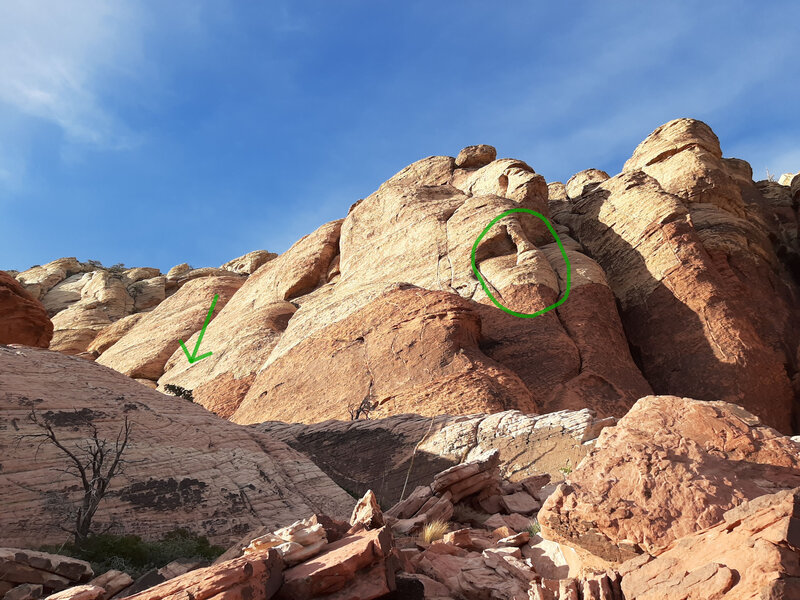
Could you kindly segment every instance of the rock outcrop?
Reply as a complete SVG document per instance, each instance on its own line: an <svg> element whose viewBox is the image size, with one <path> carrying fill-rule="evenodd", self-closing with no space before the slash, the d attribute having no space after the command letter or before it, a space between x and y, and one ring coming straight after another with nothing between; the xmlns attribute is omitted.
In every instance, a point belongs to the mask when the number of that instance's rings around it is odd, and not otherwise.
<svg viewBox="0 0 800 600"><path fill-rule="evenodd" d="M522 161L498 159L478 168L458 168L451 157L431 157L406 168L352 208L343 224L333 278L303 299L277 344L269 352L233 419L246 423L286 418L284 411L292 411L295 420L307 422L329 418L346 418L350 409L369 404L374 417L410 411L432 416L454 406L460 412L485 412L511 408L540 412L586 407L586 397L600 416L620 416L640 396L650 389L631 360L611 293L600 268L565 239L573 269L570 302L534 320L521 320L492 305L470 267L470 252L475 239L492 219L505 210L521 206L547 214L545 181ZM484 238L476 253L478 265L497 297L514 310L531 313L554 303L565 287L566 269L562 255L542 222L532 216L516 213L505 218ZM298 382L294 365L333 354L330 364L315 366L310 376ZM317 398L310 409L296 402L297 397ZM455 305L445 309L441 301ZM482 380L497 382L488 387Z"/></svg>
<svg viewBox="0 0 800 600"><path fill-rule="evenodd" d="M571 233L602 266L619 304L627 337L644 374L656 393L738 403L783 432L791 431L794 405L790 380L797 371L796 352L798 340L797 286L778 258L772 240L777 238L772 210L752 180L752 172L746 162L722 157L719 140L705 123L689 119L677 119L657 128L635 151L619 175L570 192L568 200L555 196L550 204L555 221L567 225Z"/></svg>
<svg viewBox="0 0 800 600"><path fill-rule="evenodd" d="M32 296L12 277L4 271L0 271L0 344L20 344L47 348L50 342L53 334L53 325L41 303Z"/></svg>
<svg viewBox="0 0 800 600"><path fill-rule="evenodd" d="M24 347L0 346L0 400L5 424L0 429L0 506L0 528L5 545L60 543L66 535L59 526L74 522L71 510L82 496L79 480L63 471L68 465L66 456L40 438L27 436L43 433L28 420L31 412L52 425L60 441L70 449L90 435L87 427L96 426L102 439L116 439L124 416L133 426L125 456L129 463L124 474L114 478L93 522L99 530L113 524L111 532L136 534L146 538L158 537L178 527L186 527L216 542L230 543L254 528L272 525L272 530L316 511L347 519L353 500L308 459L285 444L255 430L232 424L181 398L165 396L101 365L55 352Z"/></svg>
<svg viewBox="0 0 800 600"><path fill-rule="evenodd" d="M278 256L257 250L216 268L173 267L165 276L153 269L109 268L65 258L15 275L48 309L56 326L52 348L101 361L144 380L191 390L196 401L221 416L245 424L276 420L309 423L367 415L373 418L413 412L423 415L485 413L514 409L539 414L590 408L601 418L623 416L636 400L653 392L737 403L784 433L797 429L800 332L800 223L797 210L800 175L755 183L748 163L723 156L719 140L706 123L679 118L658 128L642 142L617 176L593 168L579 172L564 184L547 182L522 160L499 158L493 146L467 146L455 157L433 156L407 166L353 206L344 219L325 224ZM177 346L160 341L149 351L141 346L144 327L173 331L175 323L162 307L188 283L235 277L247 280L218 311L204 336L214 358L190 365ZM498 214L521 207L552 218L560 246L540 218L516 211L489 228L475 249L475 263L486 285L479 284L471 265L474 241ZM568 294L566 302L534 319L521 319L500 309L490 298L516 313L531 314L557 303ZM196 324L186 330L190 347L198 337Z"/></svg>
<svg viewBox="0 0 800 600"><path fill-rule="evenodd" d="M765 425L738 406L720 402L705 402L669 396L651 396L639 400L631 411L614 427L603 429L594 450L547 500L539 514L544 536L575 548L584 556L587 564L615 565L642 552L659 555L672 542L720 522L725 512L749 500L800 486L800 445Z"/></svg>
<svg viewBox="0 0 800 600"><path fill-rule="evenodd" d="M488 412L514 408L533 413L591 406L601 416L621 416L637 398L652 391L631 359L614 300L601 268L560 230L572 266L570 302L535 320L520 320L492 305L469 266L471 247L479 233L499 212L519 206L548 214L545 180L522 161L495 158L492 147L469 147L458 157L430 157L407 167L353 207L345 220L327 224L258 269L208 328L203 341L215 350L215 359L188 368L175 354L158 383L192 389L197 402L242 424L282 419L309 423L369 411L373 417L408 412L424 414ZM551 305L566 289L566 266L562 254L543 223L531 215L515 213L494 226L478 248L477 261L495 296L517 311L533 312Z"/></svg>
<svg viewBox="0 0 800 600"><path fill-rule="evenodd" d="M728 600L742 600L752 598L780 598L787 599L800 597L800 572L798 568L798 554L800 550L800 522L797 517L800 513L800 488L762 496L744 503L724 513L719 523L709 528L675 541L655 558L646 554L632 559L621 566L619 570L622 576L621 587L626 600L677 600L687 598L724 598Z"/></svg>
<svg viewBox="0 0 800 600"><path fill-rule="evenodd" d="M23 600L27 598L39 598L88 581L94 574L88 562L60 555L19 548L0 548L0 594L5 594L4 598Z"/></svg>
<svg viewBox="0 0 800 600"><path fill-rule="evenodd" d="M437 473L494 449L499 451L501 476L515 482L536 474L547 474L557 481L563 478L562 469L569 465L576 466L588 454L601 430L615 423L614 418L598 419L587 408L579 411L565 411L539 416L522 414L518 411L506 411L489 415L422 417L418 415L398 415L381 419L346 421L328 421L310 425L266 422L253 426L271 437L285 442L306 455L343 488L360 495L372 489L384 506L396 503L405 489L409 492L419 486L430 485Z"/></svg>
<svg viewBox="0 0 800 600"><path fill-rule="evenodd" d="M239 277L204 277L189 281L175 293L141 318L97 359L98 363L108 366L133 378L146 379L157 381L163 373L166 362L176 350L183 355L178 340L187 341L194 333L201 330L214 298L218 297L214 311L220 311L245 281ZM191 351L195 346L186 344ZM189 364L184 355L184 362Z"/></svg>
<svg viewBox="0 0 800 600"><path fill-rule="evenodd" d="M20 273L15 273L15 277L32 296L42 302L55 327L51 349L92 359L96 358L122 337L138 319L129 318L151 311L183 287L187 282L202 278L221 277L245 277L277 255L259 249L233 260L218 268L194 269L188 265L177 265L165 276L158 269L142 267L129 268L119 265L104 267L97 261L80 262L75 258L62 258L42 266L36 266Z"/></svg>

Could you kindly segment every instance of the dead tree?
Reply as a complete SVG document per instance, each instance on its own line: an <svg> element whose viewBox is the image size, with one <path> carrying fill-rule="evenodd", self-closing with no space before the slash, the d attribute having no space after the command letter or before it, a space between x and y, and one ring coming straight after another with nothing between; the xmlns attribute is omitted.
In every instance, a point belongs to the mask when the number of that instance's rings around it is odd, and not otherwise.
<svg viewBox="0 0 800 600"><path fill-rule="evenodd" d="M369 420L369 416L371 411L376 408L376 404L369 401L369 395L367 395L358 406L352 406L348 408L351 420L358 420L363 417L367 420Z"/></svg>
<svg viewBox="0 0 800 600"><path fill-rule="evenodd" d="M59 450L67 459L68 467L58 470L80 479L83 489L83 497L77 509L74 529L62 528L73 535L77 545L81 544L90 536L92 521L112 479L123 472L127 461L122 457L129 443L132 424L126 416L113 444L106 439L100 437L97 427L89 418L81 418L80 410L75 412L90 431L89 437L69 447L59 439L53 425L53 420L46 416L41 417L32 410L28 417L32 424L41 430L41 433L27 435L22 437L42 438L40 444L49 443Z"/></svg>

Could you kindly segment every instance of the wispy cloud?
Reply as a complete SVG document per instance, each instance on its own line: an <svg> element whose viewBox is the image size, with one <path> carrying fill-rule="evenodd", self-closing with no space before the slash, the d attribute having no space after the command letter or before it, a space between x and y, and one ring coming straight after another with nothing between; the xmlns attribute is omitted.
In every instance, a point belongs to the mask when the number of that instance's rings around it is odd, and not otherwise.
<svg viewBox="0 0 800 600"><path fill-rule="evenodd" d="M3 5L3 17L0 21L0 120L19 120L20 116L53 124L62 130L65 142L109 149L126 148L135 142L136 136L104 101L104 97L113 91L111 85L115 76L126 70L135 71L133 63L139 56L140 19L137 12L124 3L89 0L78 2L30 2L26 0L7 0ZM8 171L10 167L0 164L0 170Z"/></svg>

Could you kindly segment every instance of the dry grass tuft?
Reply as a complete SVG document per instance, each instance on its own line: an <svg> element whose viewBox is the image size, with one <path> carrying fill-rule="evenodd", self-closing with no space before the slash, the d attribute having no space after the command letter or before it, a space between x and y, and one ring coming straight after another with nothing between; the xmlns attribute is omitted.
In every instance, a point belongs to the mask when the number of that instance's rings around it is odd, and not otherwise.
<svg viewBox="0 0 800 600"><path fill-rule="evenodd" d="M435 541L442 539L445 534L449 531L449 523L441 520L434 520L424 526L421 536L423 542L429 544Z"/></svg>

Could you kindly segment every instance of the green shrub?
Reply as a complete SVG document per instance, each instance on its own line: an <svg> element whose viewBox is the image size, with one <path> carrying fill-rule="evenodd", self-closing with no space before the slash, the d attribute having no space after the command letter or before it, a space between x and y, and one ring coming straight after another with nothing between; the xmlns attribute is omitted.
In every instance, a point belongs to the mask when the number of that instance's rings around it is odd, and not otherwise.
<svg viewBox="0 0 800 600"><path fill-rule="evenodd" d="M541 532L541 528L537 518L533 518L535 519L531 520L526 530L529 534L532 537L539 534Z"/></svg>
<svg viewBox="0 0 800 600"><path fill-rule="evenodd" d="M192 402L194 402L193 394L192 390L184 388L180 386L171 384L164 385L165 391L172 395L177 397L181 397Z"/></svg>
<svg viewBox="0 0 800 600"><path fill-rule="evenodd" d="M154 568L159 568L178 558L194 558L212 560L221 555L225 548L211 545L207 538L195 534L185 529L177 529L167 533L161 540L149 542L135 535L119 535L107 534L91 535L80 547L71 542L60 546L48 546L43 548L44 551L67 555L90 562L95 573L101 574L111 569L127 572L135 578Z"/></svg>

